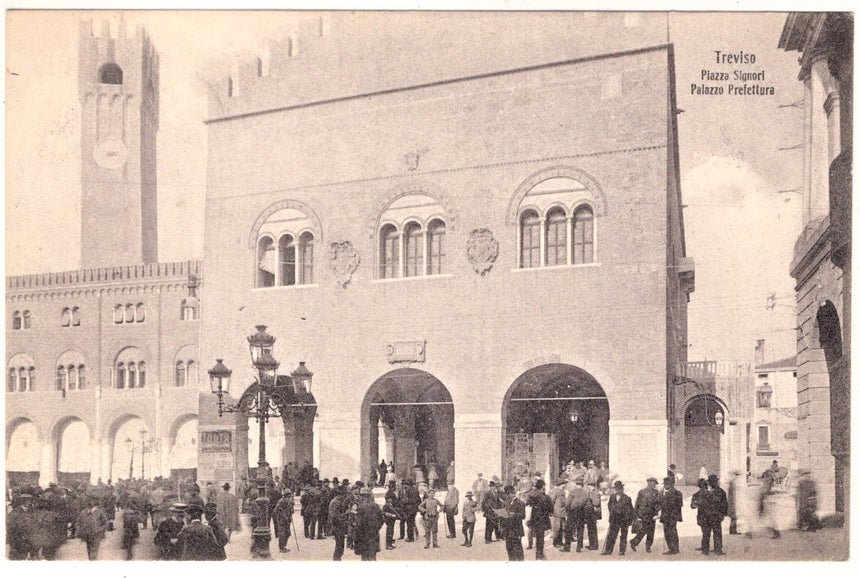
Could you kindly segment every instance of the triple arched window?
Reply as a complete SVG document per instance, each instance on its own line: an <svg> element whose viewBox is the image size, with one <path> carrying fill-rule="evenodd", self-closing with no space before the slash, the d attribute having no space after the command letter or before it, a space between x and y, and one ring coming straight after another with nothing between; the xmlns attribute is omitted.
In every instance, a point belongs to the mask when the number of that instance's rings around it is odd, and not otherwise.
<svg viewBox="0 0 860 578"><path fill-rule="evenodd" d="M146 309L144 303L128 303L124 305L120 303L114 306L113 320L115 324L143 323L146 319Z"/></svg>
<svg viewBox="0 0 860 578"><path fill-rule="evenodd" d="M446 270L446 236L447 228L444 210L436 199L424 193L411 193L399 197L389 204L381 216L378 237L378 279L387 279L405 277L415 277L444 274Z"/></svg>
<svg viewBox="0 0 860 578"><path fill-rule="evenodd" d="M539 182L522 199L518 213L518 259L520 268L532 268L552 266L581 265L595 262L595 228L594 211L588 189L574 179L563 177L555 177Z"/></svg>
<svg viewBox="0 0 860 578"><path fill-rule="evenodd" d="M146 364L142 357L141 351L134 347L128 347L120 352L116 359L113 375L114 379L114 387L117 389L125 389L142 388L146 386Z"/></svg>
<svg viewBox="0 0 860 578"><path fill-rule="evenodd" d="M34 390L36 380L34 363L31 357L23 353L14 355L8 363L7 376L7 392L26 392Z"/></svg>
<svg viewBox="0 0 860 578"><path fill-rule="evenodd" d="M58 359L57 364L55 380L56 389L62 391L86 389L86 370L83 357L78 351L67 351Z"/></svg>
<svg viewBox="0 0 860 578"><path fill-rule="evenodd" d="M293 286L298 285L314 285L314 261L315 235L313 230L314 222L301 210L291 207L278 210L269 215L260 227L256 249L256 268L255 287Z"/></svg>

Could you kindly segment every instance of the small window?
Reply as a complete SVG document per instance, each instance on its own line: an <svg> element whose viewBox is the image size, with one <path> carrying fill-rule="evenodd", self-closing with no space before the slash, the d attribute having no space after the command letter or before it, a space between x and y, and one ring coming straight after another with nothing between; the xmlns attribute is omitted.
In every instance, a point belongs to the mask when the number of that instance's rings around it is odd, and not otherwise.
<svg viewBox="0 0 860 578"><path fill-rule="evenodd" d="M445 249L445 242L446 226L444 222L440 220L433 220L428 227L427 251L428 261L428 275L436 275L444 273Z"/></svg>
<svg viewBox="0 0 860 578"><path fill-rule="evenodd" d="M257 274L256 287L275 287L275 282L276 265L277 261L276 250L273 239L269 237L263 237L258 241L257 258Z"/></svg>
<svg viewBox="0 0 860 578"><path fill-rule="evenodd" d="M140 323L145 322L146 318L146 313L145 306L143 303L139 303L136 305L135 322Z"/></svg>
<svg viewBox="0 0 860 578"><path fill-rule="evenodd" d="M396 228L392 225L387 225L382 228L380 235L380 278L385 279L399 277L399 236Z"/></svg>
<svg viewBox="0 0 860 578"><path fill-rule="evenodd" d="M56 383L56 390L64 390L68 389L69 383L69 377L67 368L64 366L60 366L57 368Z"/></svg>
<svg viewBox="0 0 860 578"><path fill-rule="evenodd" d="M546 221L546 239L547 265L550 266L567 264L567 233L568 223L564 210L559 208L553 208L548 214Z"/></svg>
<svg viewBox="0 0 860 578"><path fill-rule="evenodd" d="M125 389L126 385L126 369L124 363L118 363L116 366L116 389Z"/></svg>
<svg viewBox="0 0 860 578"><path fill-rule="evenodd" d="M771 403L772 391L768 390L759 390L757 393L757 397L758 401L757 406L760 408L771 408Z"/></svg>
<svg viewBox="0 0 860 578"><path fill-rule="evenodd" d="M314 243L314 239L313 234L309 232L305 232L300 236L299 241L300 277L299 283L305 285L313 284L314 280L313 275Z"/></svg>
<svg viewBox="0 0 860 578"><path fill-rule="evenodd" d="M7 391L11 392L15 392L17 388L17 379L18 373L16 368L10 368L8 372Z"/></svg>
<svg viewBox="0 0 860 578"><path fill-rule="evenodd" d="M123 71L115 62L104 63L99 69L98 74L98 82L102 84L122 85L123 81Z"/></svg>
<svg viewBox="0 0 860 578"><path fill-rule="evenodd" d="M137 366L134 362L130 362L127 366L127 377L128 375L127 384L127 388L133 388L137 387L138 380L137 375Z"/></svg>
<svg viewBox="0 0 860 578"><path fill-rule="evenodd" d="M85 375L86 371L84 365L79 365L77 369L78 369L78 389L82 390L86 388L86 379Z"/></svg>
<svg viewBox="0 0 860 578"><path fill-rule="evenodd" d="M71 320L71 310L68 308L63 308L61 314L61 327L67 327L71 326L72 321Z"/></svg>
<svg viewBox="0 0 860 578"><path fill-rule="evenodd" d="M25 310L23 313L23 329L30 329L31 327L31 319L29 310Z"/></svg>
<svg viewBox="0 0 860 578"><path fill-rule="evenodd" d="M296 284L296 248L293 237L289 235L284 235L280 238L278 246L279 266L279 273L278 284L282 286L291 286Z"/></svg>
<svg viewBox="0 0 860 578"><path fill-rule="evenodd" d="M522 215L520 221L521 256L519 265L523 268L534 268L540 266L540 256L541 252L540 243L540 221L537 213L533 211L525 211Z"/></svg>
<svg viewBox="0 0 860 578"><path fill-rule="evenodd" d="M114 309L113 320L115 324L122 324L124 320L124 313L125 309L122 304L117 304Z"/></svg>
<svg viewBox="0 0 860 578"><path fill-rule="evenodd" d="M423 253L424 249L423 236L421 226L416 223L410 223L405 227L404 249L405 257L404 276L409 277L419 276L423 274Z"/></svg>
<svg viewBox="0 0 860 578"><path fill-rule="evenodd" d="M126 304L125 308L124 323L134 323L135 319L135 306L132 304Z"/></svg>
<svg viewBox="0 0 860 578"><path fill-rule="evenodd" d="M12 326L13 330L19 330L23 328L22 316L20 311L15 311L13 315Z"/></svg>
<svg viewBox="0 0 860 578"><path fill-rule="evenodd" d="M71 311L71 322L72 326L80 326L80 311L79 307L73 307Z"/></svg>
<svg viewBox="0 0 860 578"><path fill-rule="evenodd" d="M183 361L179 361L176 363L175 374L175 387L185 387L187 384L187 378L186 369L185 365Z"/></svg>
<svg viewBox="0 0 860 578"><path fill-rule="evenodd" d="M593 214L591 208L587 206L581 206L574 212L573 223L573 264L579 264L594 263L594 239Z"/></svg>

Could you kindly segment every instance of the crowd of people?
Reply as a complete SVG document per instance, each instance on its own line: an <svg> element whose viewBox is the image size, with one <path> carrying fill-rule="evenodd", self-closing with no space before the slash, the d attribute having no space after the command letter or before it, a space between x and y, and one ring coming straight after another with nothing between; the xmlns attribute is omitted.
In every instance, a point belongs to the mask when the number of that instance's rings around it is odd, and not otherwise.
<svg viewBox="0 0 860 578"><path fill-rule="evenodd" d="M281 553L288 552L291 537L298 547L294 514L298 507L304 540L333 540L333 561L341 560L348 548L362 560L375 560L379 551L397 549L397 543L419 543L422 532L424 549L439 548L439 521L449 539L457 538L459 516L462 547L472 547L479 512L483 518L485 544L504 540L509 560L525 560L523 540L538 560L544 559L548 532L552 546L565 553L599 549L602 555L625 555L628 547L635 552L643 541L646 554L652 551L658 523L662 526L666 556L680 553L677 526L683 520L684 496L675 486L680 476L671 465L661 481L652 475L635 495L625 493L625 484L605 468L591 463L569 463L549 488L545 476L518 464L504 484L496 475L486 479L479 473L462 500L454 479L446 476L444 497L427 478L397 480L385 465L384 504L379 506L373 492L382 477L374 476L366 482L323 478L313 468L284 469L281 477L266 471L265 496L268 500L267 517ZM244 476L235 495L228 482L218 487L208 482L202 489L194 480L137 480L49 487L21 486L7 492L7 541L10 560L54 559L64 541L75 538L85 542L90 561L98 559L99 547L107 532L119 531L127 559L132 559L141 531L151 525L156 557L165 560L225 560L225 547L234 532L241 531L240 512L250 513L250 527L258 525L258 486ZM697 490L688 501L703 535L699 549L702 555L724 555L722 529L725 518L730 518L729 533L751 536L755 525L769 526L775 539L791 524L812 532L819 528L815 482L803 471L794 487L797 500L795 516L786 516L790 481L788 471L775 463L761 475L761 484L750 486L745 475L733 475L724 491L717 475L701 472ZM604 505L609 525L601 549L596 522L604 516Z"/></svg>

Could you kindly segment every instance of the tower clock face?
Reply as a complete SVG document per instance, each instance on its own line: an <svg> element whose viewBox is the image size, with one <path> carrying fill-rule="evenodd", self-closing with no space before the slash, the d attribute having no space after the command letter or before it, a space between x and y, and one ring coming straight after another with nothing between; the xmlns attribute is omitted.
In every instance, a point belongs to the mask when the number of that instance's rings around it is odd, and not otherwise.
<svg viewBox="0 0 860 578"><path fill-rule="evenodd" d="M96 144L93 150L93 157L97 164L106 169L117 169L121 167L125 164L127 156L127 149L123 142L117 138L113 137L107 137Z"/></svg>

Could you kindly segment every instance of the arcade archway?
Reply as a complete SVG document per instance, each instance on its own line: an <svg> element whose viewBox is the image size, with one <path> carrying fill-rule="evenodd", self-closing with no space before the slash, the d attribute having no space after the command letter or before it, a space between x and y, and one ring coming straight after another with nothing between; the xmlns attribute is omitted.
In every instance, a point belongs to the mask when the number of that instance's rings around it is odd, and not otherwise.
<svg viewBox="0 0 860 578"><path fill-rule="evenodd" d="M553 479L567 463L594 460L596 464L609 461L609 422L610 410L608 400L602 387L595 378L583 369L568 364L548 364L526 371L510 386L502 405L502 422L504 426L503 462L503 477L507 480L527 468L532 472L549 473Z"/></svg>
<svg viewBox="0 0 860 578"><path fill-rule="evenodd" d="M89 429L83 421L75 417L69 417L62 420L55 426L52 437L56 444L56 474L57 482L62 485L70 485L76 483L89 483L91 478L91 438Z"/></svg>
<svg viewBox="0 0 860 578"><path fill-rule="evenodd" d="M830 432L831 452L835 459L834 469L835 497L835 511L845 512L845 508L849 481L850 429L850 365L849 356L843 354L843 343L841 323L838 312L832 301L826 301L817 312L815 323L819 345L824 354L830 386Z"/></svg>
<svg viewBox="0 0 860 578"><path fill-rule="evenodd" d="M709 474L720 474L722 470L721 466L722 446L727 410L725 404L715 396L704 393L689 400L684 411L684 440L685 456L683 472L684 477L690 484L698 480L700 471L703 465Z"/></svg>
<svg viewBox="0 0 860 578"><path fill-rule="evenodd" d="M393 461L398 479L404 479L415 474L419 479L424 476L431 477L434 470L440 486L444 485L448 467L454 459L454 410L452 397L444 384L431 374L417 369L401 368L387 373L375 381L366 394L362 406L362 421L361 466L362 476L365 481L379 479L378 464L384 459L388 465Z"/></svg>
<svg viewBox="0 0 860 578"><path fill-rule="evenodd" d="M39 433L35 423L28 419L21 418L11 423L7 430L6 461L5 465L7 480L12 486L31 485L38 484L40 471L40 450L41 446Z"/></svg>

